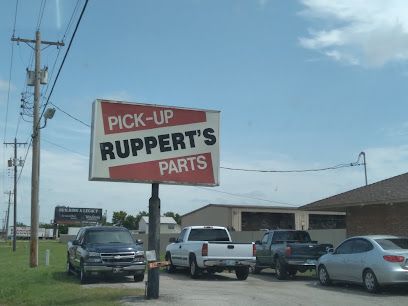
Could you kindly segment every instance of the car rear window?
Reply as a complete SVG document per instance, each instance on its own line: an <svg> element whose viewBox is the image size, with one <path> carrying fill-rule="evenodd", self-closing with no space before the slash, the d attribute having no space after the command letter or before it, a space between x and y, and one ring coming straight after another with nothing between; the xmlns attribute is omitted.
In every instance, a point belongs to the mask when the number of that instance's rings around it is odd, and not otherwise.
<svg viewBox="0 0 408 306"><path fill-rule="evenodd" d="M188 240L191 241L230 241L229 237L225 229L192 229L189 236Z"/></svg>
<svg viewBox="0 0 408 306"><path fill-rule="evenodd" d="M375 241L385 250L390 250L401 249L408 250L408 238L391 238L387 239L376 239Z"/></svg>

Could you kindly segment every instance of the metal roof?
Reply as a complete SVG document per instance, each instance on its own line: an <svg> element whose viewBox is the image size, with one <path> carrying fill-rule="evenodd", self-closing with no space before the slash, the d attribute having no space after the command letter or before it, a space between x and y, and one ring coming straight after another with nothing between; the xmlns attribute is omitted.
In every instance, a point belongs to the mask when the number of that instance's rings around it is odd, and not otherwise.
<svg viewBox="0 0 408 306"><path fill-rule="evenodd" d="M253 209L271 209L279 210L296 211L299 207L276 206L272 206L262 205L264 206L256 205L249 205L221 204L208 204L206 205L201 207L185 214L180 217L184 217L191 214L192 214L209 207L217 207L232 208Z"/></svg>
<svg viewBox="0 0 408 306"><path fill-rule="evenodd" d="M175 218L169 217L160 217L160 224L177 224L175 220L173 219ZM145 224L149 224L149 217L145 216L142 217L142 219L147 223Z"/></svg>

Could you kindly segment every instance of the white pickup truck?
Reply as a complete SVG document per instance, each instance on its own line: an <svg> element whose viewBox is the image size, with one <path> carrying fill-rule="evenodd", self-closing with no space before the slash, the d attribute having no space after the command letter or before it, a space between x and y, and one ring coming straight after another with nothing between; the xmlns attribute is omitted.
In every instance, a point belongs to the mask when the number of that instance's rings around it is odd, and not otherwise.
<svg viewBox="0 0 408 306"><path fill-rule="evenodd" d="M197 278L203 270L209 273L221 272L225 270L235 270L236 275L239 280L245 280L248 276L250 266L254 266L256 261L256 249L254 243L232 243L230 234L225 227L213 226L191 226L183 229L177 239L170 239L171 244L166 247L166 252L165 259L171 263L167 267L167 271L171 273L175 271L176 267L186 267L190 269L190 274L192 278Z"/></svg>

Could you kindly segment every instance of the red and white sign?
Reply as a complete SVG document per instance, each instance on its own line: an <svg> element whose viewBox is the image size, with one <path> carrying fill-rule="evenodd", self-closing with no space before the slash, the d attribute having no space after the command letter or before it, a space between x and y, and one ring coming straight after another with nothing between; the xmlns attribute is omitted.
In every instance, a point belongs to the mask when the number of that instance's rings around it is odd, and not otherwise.
<svg viewBox="0 0 408 306"><path fill-rule="evenodd" d="M213 186L219 186L219 125L220 111L199 110L155 105L141 104L104 100L96 100L93 105L90 169L89 180L120 181Z"/></svg>

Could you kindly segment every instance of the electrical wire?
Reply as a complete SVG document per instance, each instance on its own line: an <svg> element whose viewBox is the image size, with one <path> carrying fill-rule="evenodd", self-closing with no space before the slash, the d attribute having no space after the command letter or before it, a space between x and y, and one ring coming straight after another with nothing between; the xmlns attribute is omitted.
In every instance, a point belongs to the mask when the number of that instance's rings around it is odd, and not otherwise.
<svg viewBox="0 0 408 306"><path fill-rule="evenodd" d="M12 78L13 63L14 55L14 44L11 40L11 55L10 62L9 75L8 86L6 104L6 108L4 124L4 129L3 142L7 141L6 140L7 135L8 119L8 114L10 102L10 97ZM12 37L16 36L15 35L16 26L18 9L19 4L19 0L16 0L13 23L13 28ZM5 158L5 151L3 148L1 158L5 161L3 175L3 186L2 195L5 189L7 162Z"/></svg>
<svg viewBox="0 0 408 306"><path fill-rule="evenodd" d="M49 103L54 89L57 82L63 66L71 47L81 21L89 0L86 0L76 25L68 46L63 59L57 73L56 78L55 78L49 94L46 102L40 115L38 120L40 120L36 123L36 127L36 131L40 125L41 119L43 116L47 106Z"/></svg>
<svg viewBox="0 0 408 306"><path fill-rule="evenodd" d="M342 168L360 166L360 165L364 165L363 163L353 162L355 163L340 164L335 166L326 167L322 168L308 169L283 170L272 170L250 169L239 168L225 167L219 167L222 169L227 170L238 171L249 172L270 173L294 173L315 172L331 170L334 170Z"/></svg>
<svg viewBox="0 0 408 306"><path fill-rule="evenodd" d="M272 200L265 199L254 197L246 196L228 192L218 190L214 189L205 188L203 187L199 187L195 186L195 188L196 188L208 191L220 193L229 195L237 197L250 199L255 200L263 201L276 204L289 206L298 207L299 205L292 204L290 203Z"/></svg>
<svg viewBox="0 0 408 306"><path fill-rule="evenodd" d="M69 117L79 122L88 127L91 127L91 125L86 123L70 114L62 109L58 106L51 102L49 103L52 105L60 111Z"/></svg>
<svg viewBox="0 0 408 306"><path fill-rule="evenodd" d="M26 163L27 156L32 144L32 137L30 137L30 141L27 147L27 148L23 161L23 166L22 164L21 169L18 176L17 181L18 183L20 179L20 178Z"/></svg>
<svg viewBox="0 0 408 306"><path fill-rule="evenodd" d="M63 36L62 37L61 41L64 42L67 34L71 26L73 18L75 15L79 4L79 0L77 0L76 4L70 18ZM58 52L53 64L49 77L51 79L52 79L60 53L61 53L61 48L58 46L57 45ZM42 91L42 96L44 101L47 94L50 83L48 82L46 87L45 90Z"/></svg>
<svg viewBox="0 0 408 306"><path fill-rule="evenodd" d="M40 9L37 23L37 31L39 31L41 26L42 19L43 17L46 4L46 0L42 0L42 1L40 5Z"/></svg>
<svg viewBox="0 0 408 306"><path fill-rule="evenodd" d="M55 146L66 151L79 155L83 157L88 157L80 153L73 150L67 148L63 146L57 144L48 140L43 137L42 138L43 141Z"/></svg>

